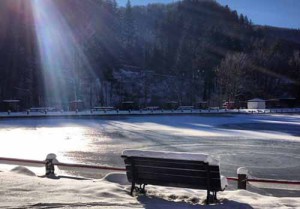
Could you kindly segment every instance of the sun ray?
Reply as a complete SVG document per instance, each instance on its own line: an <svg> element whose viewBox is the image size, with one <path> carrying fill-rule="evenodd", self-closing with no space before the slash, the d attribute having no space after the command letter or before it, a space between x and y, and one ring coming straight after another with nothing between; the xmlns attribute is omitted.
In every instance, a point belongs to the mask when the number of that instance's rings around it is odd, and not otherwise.
<svg viewBox="0 0 300 209"><path fill-rule="evenodd" d="M76 37L73 28L71 28L61 11L57 8L54 1L50 0L32 0L33 13L34 13L35 28L39 49L40 60L45 82L45 94L47 98L46 100L47 105L52 105L61 106L68 103L71 100L76 100L80 99L80 94L79 89L82 81L80 73L94 74L93 70L86 55L83 53L83 47Z"/></svg>

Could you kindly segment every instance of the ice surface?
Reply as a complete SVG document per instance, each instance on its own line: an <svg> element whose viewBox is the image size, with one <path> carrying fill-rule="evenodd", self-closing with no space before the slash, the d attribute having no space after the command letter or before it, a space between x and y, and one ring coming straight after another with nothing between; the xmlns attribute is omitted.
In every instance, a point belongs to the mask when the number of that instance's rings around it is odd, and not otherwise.
<svg viewBox="0 0 300 209"><path fill-rule="evenodd" d="M294 114L279 114L215 115L193 115L129 116L120 116L87 118L83 117L73 118L37 118L15 119L0 119L0 149L1 157L7 157L40 160L45 160L47 153L55 153L59 162L65 162L91 164L119 167L124 167L124 163L120 156L124 149L136 149L160 151L195 153L203 153L213 157L220 162L221 173L228 177L236 177L236 172L239 167L247 167L251 175L257 178L264 178L290 180L299 180L300 166L300 115ZM85 169L78 170L68 169L67 174L78 175L91 178L101 178L109 172L100 170L89 172ZM300 196L299 190L294 192L284 191L278 194L278 190L270 190L258 189L253 191L263 194L285 196ZM33 171L41 176L45 173L44 166ZM236 182L229 182L230 186L226 190L236 188ZM3 164L0 164L0 170L4 170ZM56 173L62 174L60 170L56 169ZM250 185L248 189L253 189Z"/></svg>

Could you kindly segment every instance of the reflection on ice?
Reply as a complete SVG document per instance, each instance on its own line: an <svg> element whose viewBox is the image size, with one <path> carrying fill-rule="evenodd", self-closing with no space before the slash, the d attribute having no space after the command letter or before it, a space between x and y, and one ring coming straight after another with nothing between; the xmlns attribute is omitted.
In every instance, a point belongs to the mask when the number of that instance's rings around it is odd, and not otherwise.
<svg viewBox="0 0 300 209"><path fill-rule="evenodd" d="M1 141L0 152L2 157L7 157L40 160L44 160L47 154L52 153L62 153L67 152L71 150L84 150L87 142L85 139L85 129L80 127L40 127L42 128L31 129L21 128L0 130L0 137ZM65 160L62 155L60 158L61 160Z"/></svg>

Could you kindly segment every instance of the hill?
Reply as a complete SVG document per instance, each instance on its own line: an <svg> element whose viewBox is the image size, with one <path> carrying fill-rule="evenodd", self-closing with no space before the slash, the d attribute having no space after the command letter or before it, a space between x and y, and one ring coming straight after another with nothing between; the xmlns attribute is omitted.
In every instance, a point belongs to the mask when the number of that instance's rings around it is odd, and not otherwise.
<svg viewBox="0 0 300 209"><path fill-rule="evenodd" d="M299 31L267 27L254 26L246 16L239 15L228 7L224 7L213 0L186 0L169 4L151 4L147 6L134 6L118 7L115 0L90 0L86 1L74 0L53 0L53 7L61 17L57 24L67 25L71 36L66 40L66 31L60 31L55 35L64 37L64 41L58 42L53 47L63 44L70 48L75 45L75 53L52 55L70 58L62 59L63 64L53 64L52 68L60 69L67 68L73 72L60 70L53 81L60 81L59 85L49 84L40 51L41 46L37 37L29 0L24 0L21 6L27 9L21 13L28 15L27 21L20 17L18 22L15 9L0 13L2 31L8 31L0 36L1 70L0 99L20 99L25 102L21 106L61 105L76 98L83 100L86 106L107 105L116 105L123 101L135 101L141 105L158 105L168 101L176 101L182 104L192 104L203 100L208 101L213 105L220 105L223 100L237 100L255 97L271 98L282 97L299 97L300 69L300 40ZM13 4L9 1L3 0L1 9ZM59 97L54 97L51 92L60 92ZM33 53L21 54L24 49ZM7 51L12 51L15 56L9 56ZM20 47L14 47L14 43L18 43ZM51 27L45 23L44 28Z"/></svg>

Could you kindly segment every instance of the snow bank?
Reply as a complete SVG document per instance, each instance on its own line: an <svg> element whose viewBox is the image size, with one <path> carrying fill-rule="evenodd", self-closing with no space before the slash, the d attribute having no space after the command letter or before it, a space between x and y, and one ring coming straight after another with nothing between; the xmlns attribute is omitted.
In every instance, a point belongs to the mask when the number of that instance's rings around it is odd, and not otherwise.
<svg viewBox="0 0 300 209"><path fill-rule="evenodd" d="M55 179L42 178L34 176L28 176L28 170L24 168L18 168L18 174L13 172L0 172L0 179L1 183L0 194L0 208L108 208L112 209L127 208L165 208L167 209L198 208L201 203L201 208L232 209L236 208L243 209L261 208L292 209L299 208L300 202L300 198L279 198L259 195L246 191L229 191L217 193L220 203L213 206L204 206L203 202L206 196L206 191L162 187L152 186L147 186L147 195L132 197L129 194L130 185L126 183L126 175L122 173L113 173L100 180L77 180L71 177L59 176Z"/></svg>
<svg viewBox="0 0 300 209"><path fill-rule="evenodd" d="M237 169L237 174L240 175L248 175L249 172L247 168L243 167L241 167Z"/></svg>
<svg viewBox="0 0 300 209"><path fill-rule="evenodd" d="M207 163L209 163L211 165L219 165L219 161L213 158L208 155L199 153L190 153L178 152L156 151L136 150L125 150L124 152L123 150L123 155L131 157L145 157L163 159L169 159L180 160L197 161L201 161Z"/></svg>

